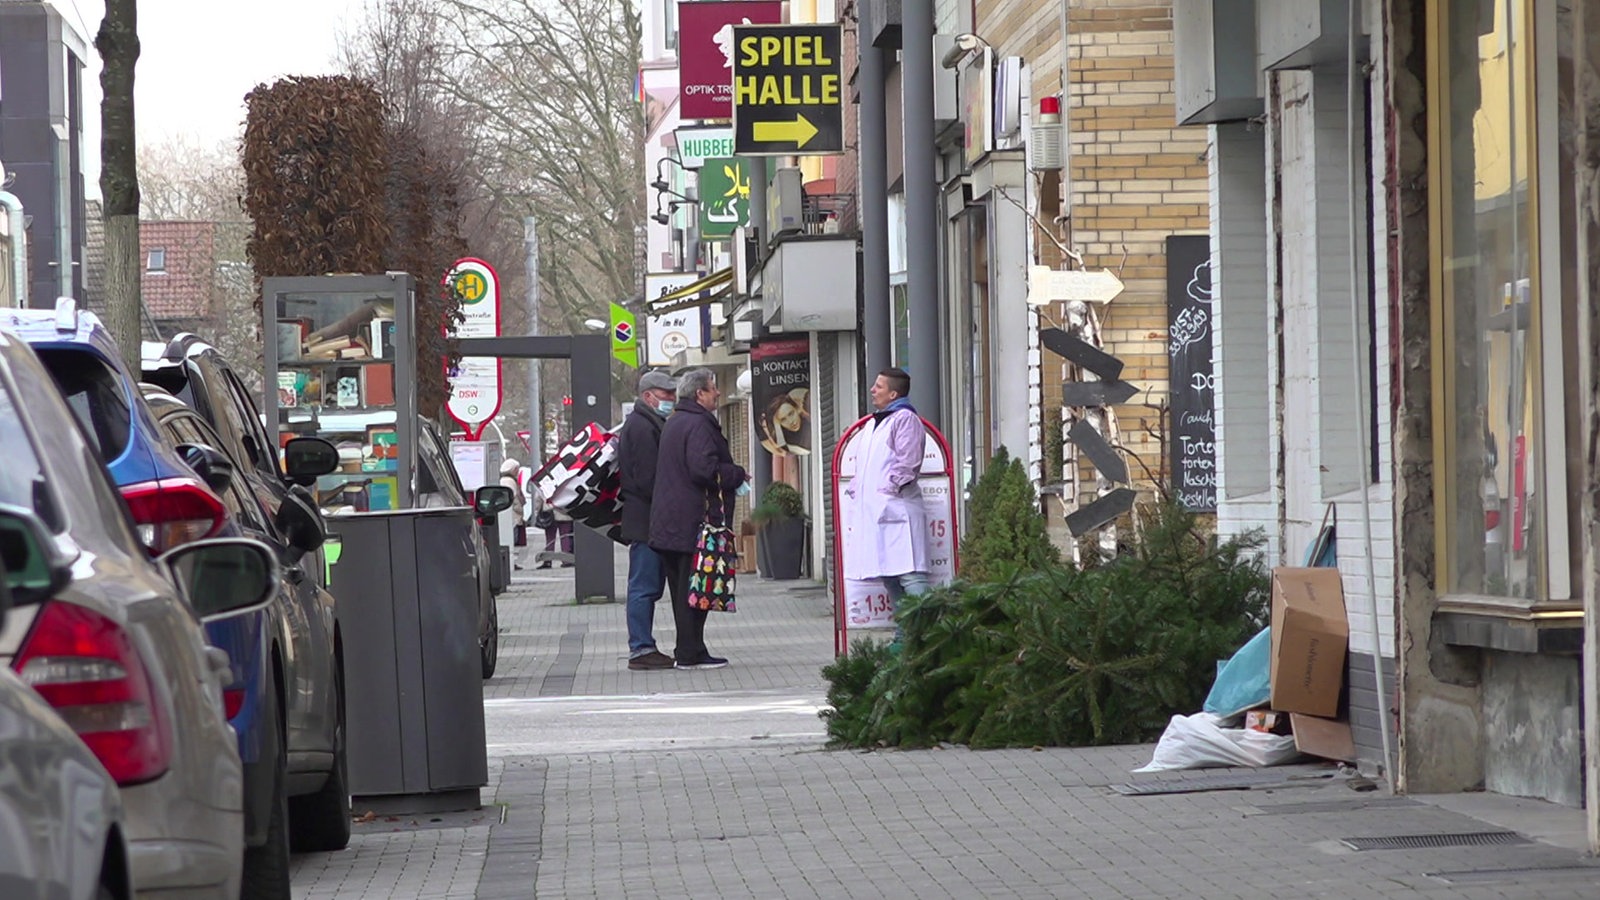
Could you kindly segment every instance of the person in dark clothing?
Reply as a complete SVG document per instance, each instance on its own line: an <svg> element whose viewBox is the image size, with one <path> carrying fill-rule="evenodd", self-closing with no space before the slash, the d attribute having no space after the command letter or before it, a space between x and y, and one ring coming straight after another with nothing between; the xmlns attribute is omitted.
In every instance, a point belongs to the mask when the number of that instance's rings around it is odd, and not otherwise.
<svg viewBox="0 0 1600 900"><path fill-rule="evenodd" d="M666 418L673 412L677 383L664 372L650 371L639 377L638 398L619 432L618 467L620 472L622 504L621 535L630 550L626 610L629 646L629 670L672 669L675 660L659 651L653 635L654 608L665 589L666 575L660 555L649 546L650 522L661 434Z"/></svg>
<svg viewBox="0 0 1600 900"><path fill-rule="evenodd" d="M708 612L688 606L688 588L701 524L715 520L719 525L730 521L737 491L749 479L744 469L735 463L716 414L721 394L712 372L707 369L695 369L684 374L678 382L677 404L662 431L650 521L649 543L662 557L676 625L675 666L680 669L721 668L729 661L711 655L704 642L704 627Z"/></svg>

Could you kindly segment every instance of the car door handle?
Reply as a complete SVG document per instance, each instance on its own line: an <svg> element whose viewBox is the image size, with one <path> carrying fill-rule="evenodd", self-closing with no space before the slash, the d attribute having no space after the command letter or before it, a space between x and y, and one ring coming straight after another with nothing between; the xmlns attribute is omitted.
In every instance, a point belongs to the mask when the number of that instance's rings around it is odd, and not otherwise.
<svg viewBox="0 0 1600 900"><path fill-rule="evenodd" d="M215 647L206 647L206 659L211 672L216 675L224 677L224 683L231 681L231 659L225 650Z"/></svg>
<svg viewBox="0 0 1600 900"><path fill-rule="evenodd" d="M299 565L292 565L285 568L285 573L287 578L291 584L297 585L302 583L306 577L305 569Z"/></svg>

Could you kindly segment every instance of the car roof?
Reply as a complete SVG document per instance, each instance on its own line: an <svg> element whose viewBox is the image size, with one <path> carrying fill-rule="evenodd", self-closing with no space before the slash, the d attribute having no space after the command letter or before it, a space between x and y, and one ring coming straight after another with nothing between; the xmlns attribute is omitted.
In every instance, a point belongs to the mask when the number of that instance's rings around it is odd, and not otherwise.
<svg viewBox="0 0 1600 900"><path fill-rule="evenodd" d="M79 309L72 298L59 298L54 309L12 308L0 310L0 325L13 333L27 343L36 346L68 346L89 347L108 360L120 360L119 350L109 331L97 315L91 311Z"/></svg>
<svg viewBox="0 0 1600 900"><path fill-rule="evenodd" d="M130 423L127 444L115 458L103 460L119 486L160 478L191 474L190 470L160 433L149 431L155 424L147 405L141 403L138 391L128 386L133 380L108 329L94 312L80 309L72 298L58 298L55 309L0 309L0 328L11 332L23 342L38 350L62 350L92 353L110 368L120 382L129 410Z"/></svg>

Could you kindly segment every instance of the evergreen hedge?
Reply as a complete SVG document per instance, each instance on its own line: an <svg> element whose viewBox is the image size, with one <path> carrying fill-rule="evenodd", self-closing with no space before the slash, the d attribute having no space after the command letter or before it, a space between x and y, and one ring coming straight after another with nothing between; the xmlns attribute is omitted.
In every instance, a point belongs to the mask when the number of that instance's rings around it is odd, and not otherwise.
<svg viewBox="0 0 1600 900"><path fill-rule="evenodd" d="M899 654L871 641L857 641L849 654L824 669L831 708L822 714L835 747L921 747L947 741L976 747L1061 746L1139 742L1156 737L1173 713L1198 711L1214 677L1216 661L1230 655L1261 627L1266 614L1268 580L1257 552L1263 541L1258 535L1218 542L1198 528L1195 515L1171 504L1139 511L1144 526L1118 558L1079 570L1052 560L1030 568L998 552L1002 545L975 523L972 536L983 571L1004 573L990 581L975 580L964 559L961 581L905 601L896 616L905 633ZM996 513L1008 489L998 488L983 498Z"/></svg>

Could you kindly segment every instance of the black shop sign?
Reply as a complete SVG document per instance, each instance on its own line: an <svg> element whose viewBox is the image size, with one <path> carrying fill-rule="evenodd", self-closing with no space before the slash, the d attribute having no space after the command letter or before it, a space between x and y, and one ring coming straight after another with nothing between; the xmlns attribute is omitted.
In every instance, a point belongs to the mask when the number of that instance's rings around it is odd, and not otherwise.
<svg viewBox="0 0 1600 900"><path fill-rule="evenodd" d="M1214 512L1217 504L1217 463L1215 451L1215 379L1212 363L1215 318L1210 269L1210 241L1207 235L1168 236L1167 241L1167 273L1170 418L1168 428L1172 496L1189 511Z"/></svg>

